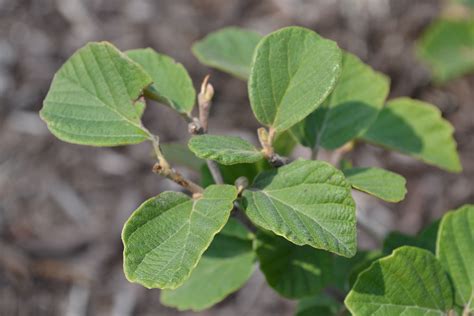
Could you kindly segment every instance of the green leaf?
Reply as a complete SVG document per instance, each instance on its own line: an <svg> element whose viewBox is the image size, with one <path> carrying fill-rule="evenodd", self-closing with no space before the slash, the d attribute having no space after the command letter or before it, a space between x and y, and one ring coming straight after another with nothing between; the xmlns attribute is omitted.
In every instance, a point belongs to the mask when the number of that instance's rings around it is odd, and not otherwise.
<svg viewBox="0 0 474 316"><path fill-rule="evenodd" d="M187 71L182 64L177 62L168 56L158 53L150 48L131 50L126 52L129 57L140 65L146 70L153 80L153 85L147 88L147 92L155 99L167 105L181 113L191 113L195 102L196 96L192 81Z"/></svg>
<svg viewBox="0 0 474 316"><path fill-rule="evenodd" d="M372 256L372 252L359 249L353 257L349 258L338 256L334 256L333 269L334 271L332 280L330 285L346 293L350 290L350 285L349 281L353 271L356 267L370 259ZM338 273L338 271L344 271L344 273Z"/></svg>
<svg viewBox="0 0 474 316"><path fill-rule="evenodd" d="M228 185L214 185L206 188L201 198L194 200L181 193L175 192L164 192L146 201L136 210L125 224L122 234L122 238L124 245L124 269L127 279L131 282L139 283L148 288L174 289L182 284L188 277L211 242L215 234L219 232L227 221L237 194L236 188Z"/></svg>
<svg viewBox="0 0 474 316"><path fill-rule="evenodd" d="M161 303L167 306L175 307L182 311L191 309L195 311L199 311L208 308L221 301L230 294L234 292L244 285L250 277L254 269L255 254L252 248L252 242L251 233L235 220L231 218L223 229L214 239L209 248L204 254L189 278L182 286L174 290L163 290L161 293Z"/></svg>
<svg viewBox="0 0 474 316"><path fill-rule="evenodd" d="M188 144L190 150L196 154L200 158L213 160L224 165L231 165L241 163L254 163L264 158L263 153L259 151L251 144L240 137L228 136L206 135L198 135L191 138Z"/></svg>
<svg viewBox="0 0 474 316"><path fill-rule="evenodd" d="M370 267L373 262L388 254L384 254L379 250L371 250L369 251L363 251L358 260L351 268L349 274L346 278L349 289L353 287L360 273ZM362 251L358 251L358 255L359 253Z"/></svg>
<svg viewBox="0 0 474 316"><path fill-rule="evenodd" d="M369 268L360 274L354 286L346 298L344 303L353 315L378 315L389 316L408 315L412 316L423 315L445 315L452 307L452 290L447 276L440 264L432 253L426 250L408 246L404 246L394 251L391 255L375 261Z"/></svg>
<svg viewBox="0 0 474 316"><path fill-rule="evenodd" d="M405 246L410 246L422 248L419 241L416 236L407 235L396 231L392 231L385 238L383 242L383 253L386 255L390 254L394 250L400 247Z"/></svg>
<svg viewBox="0 0 474 316"><path fill-rule="evenodd" d="M224 180L224 183L234 185L235 181L240 177L246 177L249 181L250 184L255 177L262 169L262 162L266 163L266 160L262 160L257 163L247 164L223 165L219 165L219 170L220 170ZM201 169L201 183L203 187L207 187L207 186L215 183L211 173L210 172L207 165L204 165Z"/></svg>
<svg viewBox="0 0 474 316"><path fill-rule="evenodd" d="M448 81L455 78L474 71L474 18L463 20L438 20L429 27L422 36L417 45L417 51L419 58L425 61L430 67L433 73L434 80L439 83Z"/></svg>
<svg viewBox="0 0 474 316"><path fill-rule="evenodd" d="M297 144L297 142L294 137L290 134L289 130L286 131L281 133L276 134L273 144L272 144L275 152L283 156L289 156L293 151Z"/></svg>
<svg viewBox="0 0 474 316"><path fill-rule="evenodd" d="M363 133L373 123L384 103L389 91L389 79L381 73L375 71L369 66L365 64L356 56L346 52L343 56L342 63L342 72L334 90L322 105L305 119L291 129L292 134L305 146L313 148L322 146L327 149L335 149Z"/></svg>
<svg viewBox="0 0 474 316"><path fill-rule="evenodd" d="M469 205L465 205L458 209L447 213L443 217L439 228L436 253L442 265L449 274L454 284L456 301L457 304L463 306L470 304L469 308L471 312L474 312L474 204Z"/></svg>
<svg viewBox="0 0 474 316"><path fill-rule="evenodd" d="M352 168L344 170L347 181L351 184L353 188L372 195L389 202L398 202L404 199L406 192L406 182L405 178L393 172L378 168Z"/></svg>
<svg viewBox="0 0 474 316"><path fill-rule="evenodd" d="M263 38L257 46L251 71L248 87L250 101L253 112L260 123L272 127L277 131L284 131L303 119L312 112L323 102L333 89L341 72L341 52L336 43L321 37L313 31L299 27L288 27L272 33Z"/></svg>
<svg viewBox="0 0 474 316"><path fill-rule="evenodd" d="M205 165L205 161L195 156L195 154L189 150L189 149L185 144L177 143L166 143L164 144L160 144L161 149L164 155L168 161L172 163L172 165L179 165L187 167L192 170L196 171L200 171L203 165Z"/></svg>
<svg viewBox="0 0 474 316"><path fill-rule="evenodd" d="M297 309L295 316L314 316L319 315L323 316L338 315L338 310L340 310L339 303L330 297L323 294L319 294L318 296L305 298L299 301Z"/></svg>
<svg viewBox="0 0 474 316"><path fill-rule="evenodd" d="M453 128L449 122L442 118L438 108L430 104L420 101L408 98L399 98L389 101L381 111L375 122L363 136L362 138L367 141L394 150L407 154L428 163L453 172L458 172L462 169L458 154L456 150L456 143L453 137Z"/></svg>
<svg viewBox="0 0 474 316"><path fill-rule="evenodd" d="M241 79L246 80L248 78L255 48L262 37L261 35L255 32L236 27L227 27L208 35L203 39L195 43L191 49L194 54L202 64L213 67L236 76Z"/></svg>
<svg viewBox="0 0 474 316"><path fill-rule="evenodd" d="M387 255L391 253L395 249L405 245L414 246L428 250L435 254L437 234L440 221L438 220L429 225L415 236L408 235L398 232L390 232L385 238L383 244L383 253Z"/></svg>
<svg viewBox="0 0 474 316"><path fill-rule="evenodd" d="M306 245L330 251L343 256L350 257L356 253L356 230L355 205L351 195L350 186L341 172L326 162L318 161L297 160L285 166L259 174L255 179L252 187L243 193L243 204L245 208L245 212L252 222L261 227L285 238L298 245Z"/></svg>
<svg viewBox="0 0 474 316"><path fill-rule="evenodd" d="M437 234L438 234L439 226L441 221L438 219L426 227L420 232L418 233L417 237L421 244L417 247L420 247L429 250L434 253L436 252Z"/></svg>
<svg viewBox="0 0 474 316"><path fill-rule="evenodd" d="M258 245L256 250L260 264L260 268L264 274L268 284L280 294L288 298L301 298L313 295L321 291L332 277L332 256L330 253L312 248L308 246L298 246L290 242L283 238L268 232L259 232L257 235Z"/></svg>
<svg viewBox="0 0 474 316"><path fill-rule="evenodd" d="M80 49L59 69L54 78L40 113L41 117L47 124L49 129L55 136L64 141L77 144L100 146L113 146L140 143L149 138L148 133L142 126L140 119L143 108L143 103L138 101L144 89L153 81L142 69L139 65L128 58L111 44L106 42L90 43Z"/></svg>

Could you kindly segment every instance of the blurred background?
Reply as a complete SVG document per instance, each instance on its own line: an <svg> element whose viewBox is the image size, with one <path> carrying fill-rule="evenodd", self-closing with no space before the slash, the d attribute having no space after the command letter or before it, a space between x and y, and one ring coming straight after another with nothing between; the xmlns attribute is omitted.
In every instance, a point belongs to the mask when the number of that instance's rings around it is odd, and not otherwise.
<svg viewBox="0 0 474 316"><path fill-rule="evenodd" d="M442 13L445 4L435 0L264 0L260 1L176 0L0 0L0 315L182 315L176 311L159 305L159 290L148 290L128 283L123 276L120 233L124 222L135 208L145 199L167 189L178 189L170 182L150 173L153 162L148 143L120 148L92 148L63 143L50 134L37 115L54 73L74 51L89 41L108 40L123 50L149 46L178 60L188 69L197 87L204 76L209 73L216 92L210 125L211 133L232 134L255 140L257 124L251 113L244 82L200 65L190 52L191 44L210 32L229 25L243 26L265 34L286 25L306 26L333 40L391 78L391 97L406 95L433 103L453 125L463 168L462 174L451 174L409 158L363 144L350 155L356 166L379 166L398 172L407 178L408 194L403 203L387 204L366 195L356 194L361 219L375 231L375 237L360 231L359 242L362 248L380 247L380 239L392 229L414 235L426 224L440 217L444 212L474 200L474 75L468 75L441 85L433 85L428 69L414 56L414 43L425 28ZM245 288L202 315L292 315L295 303L281 298L265 285L261 273L256 273ZM144 122L166 142L184 142L188 139L186 123L167 107L149 104ZM183 173L196 180L198 175L182 168ZM309 155L300 147L297 154Z"/></svg>

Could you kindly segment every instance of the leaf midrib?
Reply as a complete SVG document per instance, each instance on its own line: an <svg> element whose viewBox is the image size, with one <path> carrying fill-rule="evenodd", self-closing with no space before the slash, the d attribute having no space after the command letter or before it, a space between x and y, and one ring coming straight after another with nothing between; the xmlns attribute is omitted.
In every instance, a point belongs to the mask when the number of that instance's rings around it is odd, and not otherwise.
<svg viewBox="0 0 474 316"><path fill-rule="evenodd" d="M272 195L263 190L259 192L261 192L265 195L270 199L274 198L273 199L292 209L298 214L300 214L306 218L307 218L312 221L318 225L325 231L335 239L344 249L347 253L351 253L351 252L344 243L329 230L328 230L326 226L323 226L320 222L306 214L297 208L286 203ZM306 228L306 224L302 221L302 222ZM340 205L342 204L334 203ZM275 204L274 206L276 208L277 208Z"/></svg>

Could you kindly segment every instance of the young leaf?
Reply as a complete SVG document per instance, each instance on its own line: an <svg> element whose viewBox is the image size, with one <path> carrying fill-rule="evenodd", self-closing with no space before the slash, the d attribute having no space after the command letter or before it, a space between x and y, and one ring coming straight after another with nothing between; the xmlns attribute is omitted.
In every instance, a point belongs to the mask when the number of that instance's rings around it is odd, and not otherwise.
<svg viewBox="0 0 474 316"><path fill-rule="evenodd" d="M354 55L346 52L342 59L342 72L334 90L325 102L305 119L291 128L291 132L298 139L302 145L312 148L319 147L330 149L338 148L362 133L373 123L384 103L389 91L389 79L381 73L375 71Z"/></svg>
<svg viewBox="0 0 474 316"><path fill-rule="evenodd" d="M264 158L263 153L259 151L251 144L240 137L228 136L206 135L198 135L191 138L188 144L190 150L200 158L214 160L223 165L230 165L242 163L254 163Z"/></svg>
<svg viewBox="0 0 474 316"><path fill-rule="evenodd" d="M362 137L366 141L408 154L425 162L453 172L458 172L462 169L456 147L456 143L453 137L453 128L449 122L442 118L439 109L432 105L421 101L408 98L397 98L388 102L386 107L382 109L379 115L374 123Z"/></svg>
<svg viewBox="0 0 474 316"><path fill-rule="evenodd" d="M474 205L470 205L466 205L454 211L449 212L443 216L438 232L438 236L436 253L442 265L449 274L454 283L456 302L458 305L465 306L470 303L468 309L474 313Z"/></svg>
<svg viewBox="0 0 474 316"><path fill-rule="evenodd" d="M143 67L153 80L153 85L147 88L147 93L151 94L156 99L181 113L190 113L194 106L196 95L192 81L187 71L182 64L167 56L159 53L150 48L140 49L131 50L126 52L129 57Z"/></svg>
<svg viewBox="0 0 474 316"><path fill-rule="evenodd" d="M360 274L354 286L345 299L345 304L351 313L356 315L444 315L453 307L452 290L448 278L440 264L431 252L416 247L404 246L394 251L390 256L377 260L366 270Z"/></svg>
<svg viewBox="0 0 474 316"><path fill-rule="evenodd" d="M90 43L80 49L59 69L54 78L40 113L41 117L47 124L49 129L55 136L64 141L77 144L100 146L113 146L139 143L149 138L147 131L143 128L140 119L143 109L143 103L138 100L145 88L153 81L142 69L139 65L128 58L111 44L106 42Z"/></svg>
<svg viewBox="0 0 474 316"><path fill-rule="evenodd" d="M258 242L256 250L260 264L260 268L264 274L268 284L283 296L290 298L301 298L316 294L324 288L332 276L332 256L330 253L312 248L308 246L298 246L290 242L283 238L268 232L259 232L257 235Z"/></svg>
<svg viewBox="0 0 474 316"><path fill-rule="evenodd" d="M203 39L195 43L192 48L192 51L199 61L205 65L216 68L220 70L231 74L243 80L247 80L250 72L250 69L255 48L262 37L261 35L255 32L236 27L227 27L208 35Z"/></svg>
<svg viewBox="0 0 474 316"><path fill-rule="evenodd" d="M148 288L174 289L182 284L189 276L216 233L220 231L226 222L233 207L233 202L237 195L236 189L228 185L213 185L205 189L202 197L194 200L181 193L175 192L164 192L146 201L136 210L125 224L122 235L124 246L124 269L127 279L131 282L139 283Z"/></svg>
<svg viewBox="0 0 474 316"><path fill-rule="evenodd" d="M441 83L474 71L474 19L468 19L466 20L439 20L429 27L423 35L418 44L417 49L418 56L428 64L432 70L435 81Z"/></svg>
<svg viewBox="0 0 474 316"><path fill-rule="evenodd" d="M195 311L199 311L208 308L221 301L231 293L243 286L251 276L254 269L255 254L252 248L252 235L239 223L235 220L231 218L223 229L214 239L209 248L204 254L189 278L182 286L174 290L163 290L161 293L161 301L164 305L178 308L180 311L191 309Z"/></svg>
<svg viewBox="0 0 474 316"><path fill-rule="evenodd" d="M348 181L352 186L353 188L372 195L389 202L398 202L404 199L406 192L406 182L405 178L393 172L378 168L353 168L344 170L344 173Z"/></svg>
<svg viewBox="0 0 474 316"><path fill-rule="evenodd" d="M288 27L272 33L263 38L257 46L251 71L248 87L250 101L253 112L260 123L272 127L277 131L284 131L303 119L312 112L323 102L333 89L341 72L341 52L336 43L321 37L313 31L299 27Z"/></svg>
<svg viewBox="0 0 474 316"><path fill-rule="evenodd" d="M343 256L350 257L356 253L356 230L355 205L351 195L350 186L341 172L326 162L318 161L297 160L288 165L272 170L263 172L256 177L252 186L249 190L244 191L243 200L245 212L252 222L261 227L285 238L298 245L306 245L330 251Z"/></svg>

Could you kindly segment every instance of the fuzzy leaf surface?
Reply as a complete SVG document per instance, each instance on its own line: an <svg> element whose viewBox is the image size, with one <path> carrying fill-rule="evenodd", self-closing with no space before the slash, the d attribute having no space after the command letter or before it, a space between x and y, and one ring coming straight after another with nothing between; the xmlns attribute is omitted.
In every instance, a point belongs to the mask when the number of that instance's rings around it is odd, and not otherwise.
<svg viewBox="0 0 474 316"><path fill-rule="evenodd" d="M374 196L389 202L398 202L404 199L406 192L406 182L405 178L393 172L378 168L352 168L344 170L344 173L349 183L356 189Z"/></svg>
<svg viewBox="0 0 474 316"><path fill-rule="evenodd" d="M299 141L303 145L310 148L321 147L328 149L335 149L363 133L375 120L384 103L389 91L389 79L383 74L375 71L369 66L365 64L355 55L345 52L342 61L342 72L334 90L322 105L302 121L291 128L291 132Z"/></svg>
<svg viewBox="0 0 474 316"><path fill-rule="evenodd" d="M147 131L143 127L140 119L145 104L138 100L144 89L151 84L152 80L142 69L139 65L128 58L111 44L106 42L90 43L75 52L56 73L40 113L41 117L47 124L49 129L55 136L64 141L77 144L97 146L114 146L139 143L149 138Z"/></svg>
<svg viewBox="0 0 474 316"><path fill-rule="evenodd" d="M190 310L199 311L208 308L221 301L231 293L237 290L245 284L252 274L255 264L255 254L252 248L252 234L236 220L231 218L221 232L216 236L187 281L181 286L174 290L163 290L161 293L161 301L164 305L178 308L180 310Z"/></svg>
<svg viewBox="0 0 474 316"><path fill-rule="evenodd" d="M469 311L474 312L474 205L466 205L456 210L451 211L444 215L441 221L438 232L437 249L437 255L442 265L449 274L454 284L456 301L456 305L465 306L470 303Z"/></svg>
<svg viewBox="0 0 474 316"><path fill-rule="evenodd" d="M442 118L441 113L438 108L428 103L408 98L398 98L390 101L387 104L381 111L375 122L362 137L366 141L394 150L407 154L428 163L452 172L458 172L462 169L459 157L456 148L456 143L453 137L453 127L449 122Z"/></svg>
<svg viewBox="0 0 474 316"><path fill-rule="evenodd" d="M415 316L428 315L445 315L453 306L453 295L450 283L447 275L434 255L426 250L409 246L405 246L395 250L391 255L377 260L366 270L360 274L354 286L345 299L345 304L353 315L359 316L370 315L382 315L386 316L411 315Z"/></svg>
<svg viewBox="0 0 474 316"><path fill-rule="evenodd" d="M264 158L263 153L259 151L250 143L240 137L230 136L206 135L198 135L191 138L188 144L191 151L201 158L213 160L224 165L230 165L242 163L254 163Z"/></svg>
<svg viewBox="0 0 474 316"><path fill-rule="evenodd" d="M341 72L341 51L335 42L323 38L313 31L299 27L287 27L266 36L259 42L255 54L248 85L249 96L252 109L258 121L264 125L272 127L277 131L284 131L300 121L312 112L324 101L334 88Z"/></svg>
<svg viewBox="0 0 474 316"><path fill-rule="evenodd" d="M164 192L146 201L136 210L125 224L122 234L122 238L124 245L124 269L127 279L132 282L139 283L148 288L174 289L184 283L196 266L203 253L208 247L214 237L223 227L228 219L237 195L235 187L227 185L212 185L205 189L202 197L194 200L184 194L176 192Z"/></svg>
<svg viewBox="0 0 474 316"><path fill-rule="evenodd" d="M247 80L250 73L250 69L255 48L262 37L259 33L236 27L227 27L207 35L204 39L195 43L191 49L194 54L202 64L212 67L231 74L243 80Z"/></svg>
<svg viewBox="0 0 474 316"><path fill-rule="evenodd" d="M343 256L350 257L356 253L356 230L355 205L351 195L351 187L341 172L326 162L320 161L298 160L277 169L263 172L256 177L252 186L243 192L243 204L247 215L253 223L262 228L281 236L298 245L308 245L313 247L330 251Z"/></svg>
<svg viewBox="0 0 474 316"><path fill-rule="evenodd" d="M331 278L332 266L332 255L325 251L315 249L309 246L299 246L294 244L279 236L265 232L260 232L257 235L258 240L257 253L260 264L260 268L264 274L266 279L270 286L276 290L279 294L288 298L301 298L316 294L321 291Z"/></svg>
<svg viewBox="0 0 474 316"><path fill-rule="evenodd" d="M138 49L127 51L127 55L133 60L142 66L145 71L150 75L153 80L153 84L147 88L147 92L151 94L161 102L181 113L189 113L192 111L196 97L196 93L191 79L187 71L180 62L179 64L171 57L158 53L149 47L144 49Z"/></svg>

